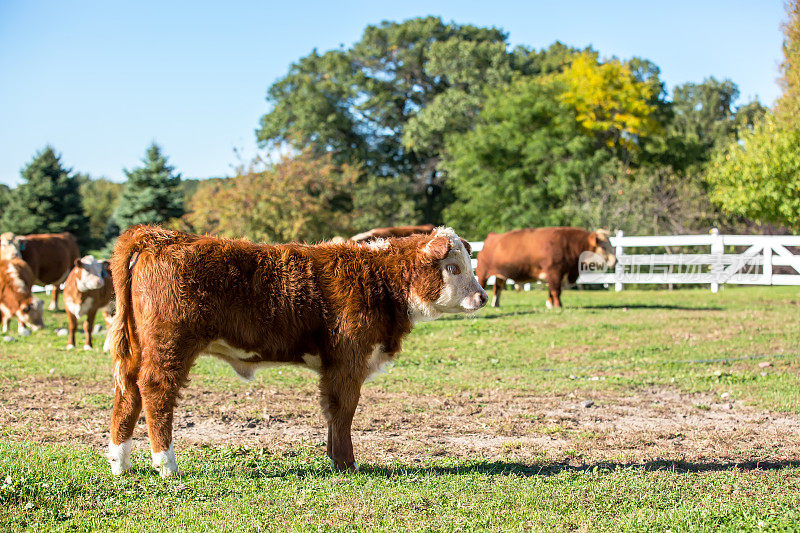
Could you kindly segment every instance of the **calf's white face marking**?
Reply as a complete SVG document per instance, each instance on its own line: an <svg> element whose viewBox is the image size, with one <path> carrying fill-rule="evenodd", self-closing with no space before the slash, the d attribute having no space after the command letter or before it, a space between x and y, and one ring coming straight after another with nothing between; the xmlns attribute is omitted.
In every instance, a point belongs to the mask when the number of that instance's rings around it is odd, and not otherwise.
<svg viewBox="0 0 800 533"><path fill-rule="evenodd" d="M435 302L428 302L423 300L412 290L408 301L409 313L412 323L436 319L445 313L473 312L483 307L488 299L485 291L479 284L473 273L470 256L461 240L451 228L439 228L431 234L435 237L446 236L450 242L450 249L446 257L438 262L442 273L442 284L439 297Z"/></svg>
<svg viewBox="0 0 800 533"><path fill-rule="evenodd" d="M105 263L96 259L92 255L88 255L79 260L78 270L76 278L76 283L77 287L80 292L85 292L102 288L105 283Z"/></svg>

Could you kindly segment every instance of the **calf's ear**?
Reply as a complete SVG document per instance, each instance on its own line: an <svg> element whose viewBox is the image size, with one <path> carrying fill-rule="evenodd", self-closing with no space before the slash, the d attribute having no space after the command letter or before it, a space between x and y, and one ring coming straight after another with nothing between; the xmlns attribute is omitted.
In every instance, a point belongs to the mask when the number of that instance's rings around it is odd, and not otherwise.
<svg viewBox="0 0 800 533"><path fill-rule="evenodd" d="M81 258L79 258L74 261L74 267L81 268L83 265L81 261Z"/></svg>
<svg viewBox="0 0 800 533"><path fill-rule="evenodd" d="M470 255L472 254L472 250L470 245L468 241L465 240L460 238L460 240L465 248L469 256Z"/></svg>
<svg viewBox="0 0 800 533"><path fill-rule="evenodd" d="M451 244L449 238L445 236L437 236L430 240L423 249L423 253L431 259L440 260L446 257L450 250Z"/></svg>
<svg viewBox="0 0 800 533"><path fill-rule="evenodd" d="M589 247L594 250L597 246L597 234L593 232L589 235L588 241Z"/></svg>

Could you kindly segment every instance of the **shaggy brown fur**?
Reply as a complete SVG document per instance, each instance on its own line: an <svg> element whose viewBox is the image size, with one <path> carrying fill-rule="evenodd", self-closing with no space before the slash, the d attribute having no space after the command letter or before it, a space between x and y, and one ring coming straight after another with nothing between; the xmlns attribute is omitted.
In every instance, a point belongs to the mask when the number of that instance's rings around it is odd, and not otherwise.
<svg viewBox="0 0 800 533"><path fill-rule="evenodd" d="M484 246L477 256L477 266L476 270L479 283L485 288L489 277L495 275L493 306L499 306L500 295L508 278L520 283L535 281L547 281L549 290L548 306L561 307L560 295L564 276L572 284L579 278L579 257L583 251L593 251L609 259L612 267L615 261L608 238L607 232L590 232L584 229L568 227L551 227L545 228L516 230L501 234L489 233L484 242Z"/></svg>
<svg viewBox="0 0 800 533"><path fill-rule="evenodd" d="M252 367L261 362L304 364L304 356L319 356L321 404L329 424L327 451L337 469L355 469L350 429L363 381L375 370L375 353L389 361L400 350L402 338L412 329L410 302L412 294L425 302L435 302L441 293L443 276L439 263L448 255L452 244L448 236L416 235L375 247L351 242L338 243L269 245L193 235L141 225L128 230L116 241L112 267L118 310L110 333L117 386L111 425L112 444L119 445L130 439L142 407L145 413L153 453L168 450L172 440L172 416L178 395L196 358L204 351L227 361L244 377L252 376ZM486 295L473 281L480 307L486 300ZM213 349L213 341L225 341L225 349Z"/></svg>
<svg viewBox="0 0 800 533"><path fill-rule="evenodd" d="M376 228L353 236L350 240L357 242L367 242L381 238L404 237L416 234L429 234L434 231L435 227L431 224L423 224L425 225L390 227Z"/></svg>
<svg viewBox="0 0 800 533"><path fill-rule="evenodd" d="M57 302L60 291L60 284L64 282L70 271L75 260L79 258L80 254L75 236L68 232L56 234L36 234L21 236L17 236L7 233L2 236L3 257L8 258L9 255L16 255L28 263L34 275L36 284L54 286L52 301L49 307L52 311L57 309Z"/></svg>
<svg viewBox="0 0 800 533"><path fill-rule="evenodd" d="M102 261L105 274L105 282L103 286L97 289L82 291L78 289L78 280L87 273L79 258L64 283L63 295L68 322L68 347L75 347L75 338L78 322L83 315L87 317L83 324L83 329L85 337L85 348L93 347L92 338L92 331L97 311L101 310L107 324L111 324L111 319L114 295L114 290L109 261ZM81 310L79 315L73 314L76 309Z"/></svg>

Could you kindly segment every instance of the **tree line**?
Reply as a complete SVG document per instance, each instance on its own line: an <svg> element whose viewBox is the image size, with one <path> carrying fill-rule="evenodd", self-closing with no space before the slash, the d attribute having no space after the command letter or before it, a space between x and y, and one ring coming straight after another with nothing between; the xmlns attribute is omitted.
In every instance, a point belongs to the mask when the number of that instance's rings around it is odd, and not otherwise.
<svg viewBox="0 0 800 533"><path fill-rule="evenodd" d="M125 184L91 179L63 168L53 149L45 149L22 171L23 183L12 191L0 190L7 208L0 219L3 230L24 232L69 230L94 247L102 246L131 223L159 223L186 230L267 241L317 240L379 226L432 222L452 225L468 238L481 239L489 232L529 226L562 225L617 228L640 234L704 232L713 225L727 231L798 229L800 200L800 16L797 0L788 3L781 97L772 110L755 101L737 105L739 90L732 81L712 78L685 83L668 92L656 64L642 58L604 58L593 48L578 49L558 42L542 50L510 46L503 30L451 23L432 16L368 26L354 46L300 57L267 91L271 110L262 117L256 135L265 155L240 169L230 178L183 182L156 145L149 147L141 167L126 172Z"/></svg>

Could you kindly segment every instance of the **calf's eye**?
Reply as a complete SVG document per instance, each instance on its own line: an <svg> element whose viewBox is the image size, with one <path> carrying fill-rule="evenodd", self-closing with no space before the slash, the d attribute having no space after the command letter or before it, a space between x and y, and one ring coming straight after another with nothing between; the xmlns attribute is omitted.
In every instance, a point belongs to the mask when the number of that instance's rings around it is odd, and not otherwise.
<svg viewBox="0 0 800 533"><path fill-rule="evenodd" d="M452 275L457 275L461 273L460 269L457 265L453 264L448 264L446 267L447 272L451 274Z"/></svg>

